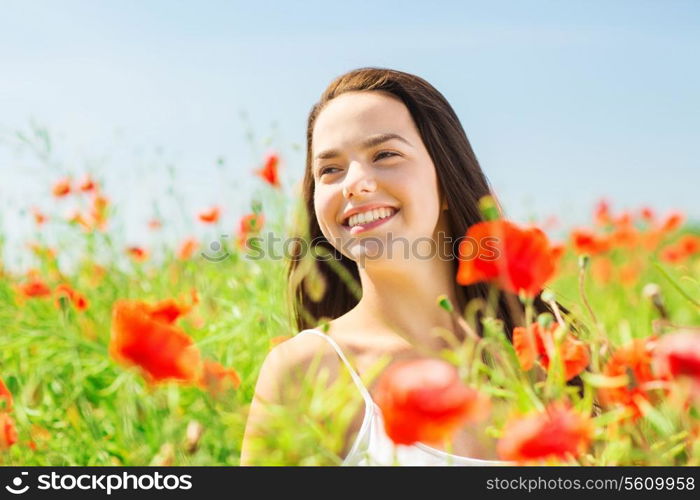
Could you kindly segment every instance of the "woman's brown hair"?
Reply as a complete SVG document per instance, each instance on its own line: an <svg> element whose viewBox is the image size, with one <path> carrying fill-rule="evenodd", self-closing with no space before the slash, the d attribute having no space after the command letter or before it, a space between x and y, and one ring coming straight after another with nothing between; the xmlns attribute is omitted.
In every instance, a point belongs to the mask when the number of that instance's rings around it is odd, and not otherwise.
<svg viewBox="0 0 700 500"><path fill-rule="evenodd" d="M449 229L453 244L452 255L457 256L459 242L471 225L483 220L479 207L479 199L493 193L454 110L442 94L426 81L418 76L395 70L368 67L353 70L334 79L310 111L307 124L306 165L302 188L303 207L301 236L306 243L312 242L335 256L333 261L312 258L310 266L303 255L309 248L298 244L293 248L288 270L290 306L296 327L300 330L316 327L321 318L337 318L354 307L359 299L351 283L360 283L357 264L334 249L321 232L314 209L314 178L312 172L312 137L316 119L328 102L346 92L363 91L381 91L400 99L408 109L435 167L440 190L449 207L447 211ZM505 331L510 339L513 328L522 322L522 307L514 295L500 292L496 314L504 323ZM485 283L466 286L456 285L458 299L457 310L462 312L471 299L487 299L489 288ZM534 302L537 312L550 312L549 306L538 296ZM453 264L456 277L458 261L455 257ZM319 284L323 285L324 293L317 292Z"/></svg>

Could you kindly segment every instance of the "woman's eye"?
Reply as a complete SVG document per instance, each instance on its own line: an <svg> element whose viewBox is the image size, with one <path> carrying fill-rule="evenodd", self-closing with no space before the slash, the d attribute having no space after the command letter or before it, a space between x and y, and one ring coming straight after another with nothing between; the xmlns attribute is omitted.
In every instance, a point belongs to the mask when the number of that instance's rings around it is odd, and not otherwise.
<svg viewBox="0 0 700 500"><path fill-rule="evenodd" d="M329 170L337 169L337 167L325 167L320 170L319 176L323 176L324 174L329 172Z"/></svg>
<svg viewBox="0 0 700 500"><path fill-rule="evenodd" d="M385 152L381 152L375 157L375 161L381 158L383 155L396 156L396 153L395 153L388 151L383 151Z"/></svg>

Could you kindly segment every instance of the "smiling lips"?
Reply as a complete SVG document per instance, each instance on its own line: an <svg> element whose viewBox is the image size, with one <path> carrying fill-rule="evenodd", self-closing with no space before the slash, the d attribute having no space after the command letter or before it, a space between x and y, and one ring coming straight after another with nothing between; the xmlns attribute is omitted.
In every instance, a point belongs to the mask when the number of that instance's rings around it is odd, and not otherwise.
<svg viewBox="0 0 700 500"><path fill-rule="evenodd" d="M349 217L347 224L343 224L345 228L349 229L350 233L354 235L371 229L376 227L392 218L399 210L392 207L381 207L383 208L374 209L358 214L354 214Z"/></svg>

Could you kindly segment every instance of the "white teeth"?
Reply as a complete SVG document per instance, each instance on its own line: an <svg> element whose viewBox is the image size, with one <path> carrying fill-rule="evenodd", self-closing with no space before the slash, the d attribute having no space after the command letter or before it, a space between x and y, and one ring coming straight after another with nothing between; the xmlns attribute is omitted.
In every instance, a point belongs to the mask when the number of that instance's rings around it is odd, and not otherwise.
<svg viewBox="0 0 700 500"><path fill-rule="evenodd" d="M364 224L388 217L394 214L396 211L395 209L386 207L382 207L382 208L370 210L362 213L353 215L349 218L348 225L352 227L359 224Z"/></svg>

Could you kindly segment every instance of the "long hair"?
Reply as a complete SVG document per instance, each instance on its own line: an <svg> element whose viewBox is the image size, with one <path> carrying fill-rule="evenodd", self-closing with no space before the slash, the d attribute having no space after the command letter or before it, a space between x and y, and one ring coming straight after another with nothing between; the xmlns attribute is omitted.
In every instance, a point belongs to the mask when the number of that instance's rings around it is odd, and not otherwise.
<svg viewBox="0 0 700 500"><path fill-rule="evenodd" d="M455 112L443 95L424 79L401 71L369 67L354 70L340 76L331 82L310 112L307 124L306 159L305 172L302 184L303 212L300 216L300 236L304 242L312 242L335 256L333 260L312 258L306 261L302 255L307 250L300 245L293 246L288 264L289 304L296 327L300 330L316 327L321 318L335 319L353 308L360 299L352 283L359 283L359 273L357 264L334 249L321 232L314 208L314 194L315 184L312 172L312 135L318 115L331 100L347 92L358 91L382 91L399 99L407 107L425 146L435 166L439 187L448 205L447 215L449 232L453 242L452 255L457 257L459 242L471 225L483 220L478 203L481 197L492 194L490 187ZM516 296L501 291L495 313L504 323L504 330L511 340L513 328L522 322L523 310ZM455 283L459 304L455 305L460 313L472 299L488 299L489 287L483 283L464 286ZM538 312L550 311L549 306L537 295L534 306ZM452 261L456 277L458 259ZM481 333L479 322L476 329Z"/></svg>

